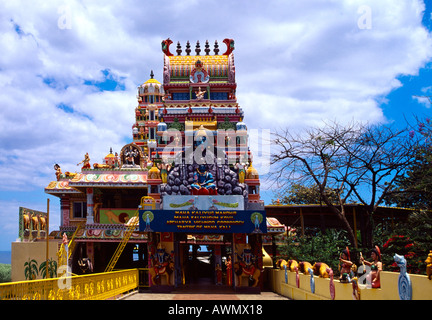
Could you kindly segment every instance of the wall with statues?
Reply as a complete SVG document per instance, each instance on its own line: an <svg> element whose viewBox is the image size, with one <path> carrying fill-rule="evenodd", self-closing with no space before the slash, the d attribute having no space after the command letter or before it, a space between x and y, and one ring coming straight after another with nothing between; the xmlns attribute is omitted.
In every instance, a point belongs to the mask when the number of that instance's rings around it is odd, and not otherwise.
<svg viewBox="0 0 432 320"><path fill-rule="evenodd" d="M411 282L411 300L432 300L432 280L429 280L427 276L421 275L409 274L409 282L399 284L399 273L382 271L381 274L381 288L366 288L366 285L358 284L358 290L354 290L352 283L341 283L338 279L324 278L314 275L297 274L288 270L265 268L268 288L277 293L295 300L401 300L400 294L405 297L407 292L406 284Z"/></svg>

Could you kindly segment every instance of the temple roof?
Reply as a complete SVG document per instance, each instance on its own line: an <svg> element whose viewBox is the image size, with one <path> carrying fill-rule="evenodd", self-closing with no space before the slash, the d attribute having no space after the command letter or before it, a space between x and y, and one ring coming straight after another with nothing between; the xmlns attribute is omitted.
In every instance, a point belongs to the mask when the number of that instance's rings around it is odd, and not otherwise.
<svg viewBox="0 0 432 320"><path fill-rule="evenodd" d="M185 84L189 84L189 80L193 83L209 83L234 84L234 59L231 53L234 49L234 40L230 39L224 39L223 41L227 46L226 50L223 54L219 55L219 46L216 40L213 50L214 54L210 55L211 50L207 40L205 44L205 49L202 50L198 40L194 49L192 49L188 40L185 50L182 50L180 43L177 43L176 56L170 50L170 46L173 42L169 38L162 41L162 50L165 54L164 63L164 85ZM190 53L195 50L195 55ZM201 75L196 78L196 73ZM182 55L182 52L187 53Z"/></svg>
<svg viewBox="0 0 432 320"><path fill-rule="evenodd" d="M276 218L271 217L267 217L266 219L267 227L267 233L284 233L286 230L286 226L278 221Z"/></svg>
<svg viewBox="0 0 432 320"><path fill-rule="evenodd" d="M78 188L83 187L147 187L147 171L127 170L118 171L110 170L91 170L90 172L82 173L78 173L71 179L62 179L58 181L51 181L44 191L49 194L66 194L64 193L73 194L71 193L79 194L82 192Z"/></svg>
<svg viewBox="0 0 432 320"><path fill-rule="evenodd" d="M59 181L51 181L45 189L45 192L49 194L55 194L59 193L62 194L69 193L67 194L75 193L77 194L82 193L69 185L69 180L61 180Z"/></svg>
<svg viewBox="0 0 432 320"><path fill-rule="evenodd" d="M95 171L87 173L78 173L74 178L70 180L69 185L73 187L80 187L84 186L89 187L98 187L121 186L126 187L147 186L147 171L114 171L102 172L104 171L94 172Z"/></svg>

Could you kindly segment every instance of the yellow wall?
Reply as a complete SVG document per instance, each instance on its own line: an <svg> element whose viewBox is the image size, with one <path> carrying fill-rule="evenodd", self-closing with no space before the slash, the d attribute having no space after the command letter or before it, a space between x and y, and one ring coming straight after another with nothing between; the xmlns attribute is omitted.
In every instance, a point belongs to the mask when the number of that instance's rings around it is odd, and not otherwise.
<svg viewBox="0 0 432 320"><path fill-rule="evenodd" d="M43 276L40 274L39 269L40 265L46 260L46 241L38 241L34 242L12 242L11 251L11 282L29 280L25 278L25 263L29 261L34 259L38 270L38 274L35 279L43 279ZM57 254L59 241L55 240L49 240L49 257L57 262L58 262Z"/></svg>
<svg viewBox="0 0 432 320"><path fill-rule="evenodd" d="M272 291L296 300L331 300L330 289L330 280L314 276L315 282L315 293L313 294L310 287L310 275L299 274L299 280L300 284L299 289L296 284L295 272L287 271L288 279L288 284L285 283L285 271L280 269L274 269L266 268L268 283ZM381 289L368 289L361 285L360 294L361 300L399 300L398 283L399 273L387 272L381 272ZM428 280L427 276L409 274L412 285L412 300L432 300L432 280ZM335 292L335 300L353 300L352 289L352 285L338 282L340 280L334 280Z"/></svg>

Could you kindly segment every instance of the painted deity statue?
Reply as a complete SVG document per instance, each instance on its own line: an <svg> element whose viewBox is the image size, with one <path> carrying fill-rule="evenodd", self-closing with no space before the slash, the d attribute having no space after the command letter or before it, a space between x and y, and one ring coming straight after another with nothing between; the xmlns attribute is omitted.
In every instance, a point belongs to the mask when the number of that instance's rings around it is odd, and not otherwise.
<svg viewBox="0 0 432 320"><path fill-rule="evenodd" d="M213 176L210 172L208 172L206 165L203 165L203 164L198 167L196 172L194 174L194 182L191 186L192 190L192 194L217 194L216 187ZM208 191L203 191L206 190Z"/></svg>
<svg viewBox="0 0 432 320"><path fill-rule="evenodd" d="M351 282L351 279L355 276L354 272L356 268L355 264L351 261L350 254L348 247L341 252L339 259L339 263L338 268L339 268L340 276L339 278L340 282Z"/></svg>
<svg viewBox="0 0 432 320"><path fill-rule="evenodd" d="M171 167L170 165L163 162L162 162L156 166L160 169L161 180L162 178L162 183L167 183L168 181L167 176L169 171Z"/></svg>
<svg viewBox="0 0 432 320"><path fill-rule="evenodd" d="M378 246L374 246L376 247L371 250L371 255L372 261L366 261L361 254L360 260L365 264L371 267L371 271L367 277L367 282L371 282L372 288L380 288L380 274L382 270L381 254L380 250Z"/></svg>
<svg viewBox="0 0 432 320"><path fill-rule="evenodd" d="M251 246L247 243L241 255L237 255L241 265L243 269L247 270L249 274L250 273L253 274L255 267L255 257L252 253Z"/></svg>
<svg viewBox="0 0 432 320"><path fill-rule="evenodd" d="M56 165L55 163L54 168L56 171L56 176L57 180L61 180L60 179L62 176L62 172L60 167L57 163Z"/></svg>
<svg viewBox="0 0 432 320"><path fill-rule="evenodd" d="M124 152L125 157L125 161L127 165L130 165L135 166L135 160L134 158L138 155L138 151L131 147Z"/></svg>
<svg viewBox="0 0 432 320"><path fill-rule="evenodd" d="M83 160L76 165L79 166L81 164L83 164L82 169L91 168L90 163L90 159L88 153L86 153Z"/></svg>
<svg viewBox="0 0 432 320"><path fill-rule="evenodd" d="M205 91L201 90L201 87L199 87L199 89L196 93L197 100L202 100L204 97Z"/></svg>
<svg viewBox="0 0 432 320"><path fill-rule="evenodd" d="M166 278L167 284L170 285L169 277L173 270L173 258L171 253L171 255L167 253L159 242L155 255L151 256L152 263L152 267L150 270L150 272L153 284L156 284L156 281L161 278L159 277L165 274Z"/></svg>
<svg viewBox="0 0 432 320"><path fill-rule="evenodd" d="M232 263L231 258L232 257L228 256L225 262L226 267L227 285L230 286L232 285Z"/></svg>
<svg viewBox="0 0 432 320"><path fill-rule="evenodd" d="M244 181L246 173L246 164L244 163L236 163L235 168L239 170L238 171L239 183L244 183Z"/></svg>
<svg viewBox="0 0 432 320"><path fill-rule="evenodd" d="M252 252L250 244L246 244L241 255L237 254L237 258L238 262L237 262L235 267L238 278L238 286L241 286L241 277L248 277L249 281L252 282L252 286L254 287L258 285L260 274L261 273L260 269L256 267L256 256Z"/></svg>

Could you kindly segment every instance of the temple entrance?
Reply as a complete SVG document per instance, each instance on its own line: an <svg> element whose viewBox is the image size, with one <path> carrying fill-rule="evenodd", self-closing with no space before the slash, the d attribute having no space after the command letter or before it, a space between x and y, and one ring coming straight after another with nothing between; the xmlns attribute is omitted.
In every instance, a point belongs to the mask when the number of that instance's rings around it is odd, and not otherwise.
<svg viewBox="0 0 432 320"><path fill-rule="evenodd" d="M231 256L231 246L224 244L194 243L189 243L181 243L179 247L180 255L181 281L177 282L179 286L184 288L204 290L210 288L218 288L222 289L230 288L231 281L228 282L227 277L228 272L225 263L228 256Z"/></svg>
<svg viewBox="0 0 432 320"><path fill-rule="evenodd" d="M203 285L212 285L216 284L215 280L215 264L214 245L185 244L185 248L183 250L187 250L187 258L184 265L185 271L185 285L194 285L198 284Z"/></svg>

